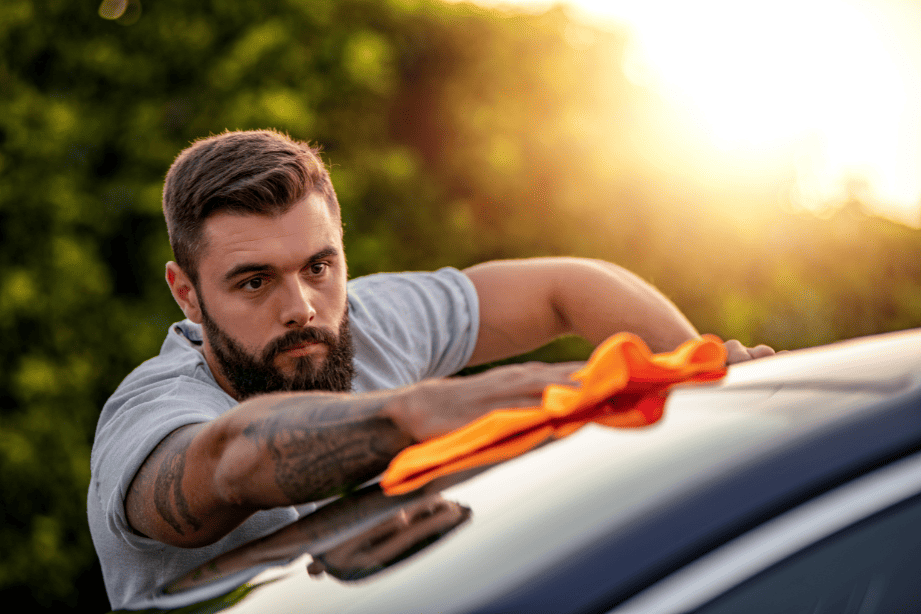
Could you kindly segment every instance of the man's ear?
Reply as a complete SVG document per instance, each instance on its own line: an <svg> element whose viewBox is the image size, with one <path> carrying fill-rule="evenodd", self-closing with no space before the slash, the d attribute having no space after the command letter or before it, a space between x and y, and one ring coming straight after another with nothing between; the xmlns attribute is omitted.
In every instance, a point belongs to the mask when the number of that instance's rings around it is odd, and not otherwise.
<svg viewBox="0 0 921 614"><path fill-rule="evenodd" d="M202 320L199 299L195 288L187 274L181 269L177 263L171 261L166 264L166 280L173 296L180 308L188 319L195 323L201 324Z"/></svg>

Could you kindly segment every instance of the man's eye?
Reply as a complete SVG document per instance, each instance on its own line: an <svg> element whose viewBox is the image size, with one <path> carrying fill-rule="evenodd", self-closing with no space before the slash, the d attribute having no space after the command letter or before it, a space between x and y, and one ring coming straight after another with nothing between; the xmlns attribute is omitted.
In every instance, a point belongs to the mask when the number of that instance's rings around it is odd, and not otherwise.
<svg viewBox="0 0 921 614"><path fill-rule="evenodd" d="M310 265L309 269L312 275L321 275L325 272L328 267L327 263L315 263Z"/></svg>
<svg viewBox="0 0 921 614"><path fill-rule="evenodd" d="M246 281L241 287L243 289L252 291L257 290L263 285L263 279L258 277Z"/></svg>

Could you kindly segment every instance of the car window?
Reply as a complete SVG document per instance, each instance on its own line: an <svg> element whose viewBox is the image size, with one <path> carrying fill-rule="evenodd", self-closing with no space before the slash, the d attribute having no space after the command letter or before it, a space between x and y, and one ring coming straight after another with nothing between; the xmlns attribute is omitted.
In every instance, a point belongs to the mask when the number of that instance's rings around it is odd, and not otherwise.
<svg viewBox="0 0 921 614"><path fill-rule="evenodd" d="M819 614L916 612L921 610L921 513L921 497L915 497L843 530L782 561L705 605L693 611L697 614L734 614L740 612L751 614L786 612L806 612Z"/></svg>

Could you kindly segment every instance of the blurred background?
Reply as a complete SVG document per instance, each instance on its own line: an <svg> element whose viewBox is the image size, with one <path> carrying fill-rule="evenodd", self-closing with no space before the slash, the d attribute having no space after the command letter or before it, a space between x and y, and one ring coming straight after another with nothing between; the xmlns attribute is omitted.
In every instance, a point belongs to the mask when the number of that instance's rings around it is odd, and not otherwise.
<svg viewBox="0 0 921 614"><path fill-rule="evenodd" d="M863 335L921 326L921 5L907 0L837 0L578 2L566 6L535 2L474 4L431 0L80 0L3 0L0 4L0 356L0 488L2 492L0 587L8 602L41 610L83 604L96 612L108 609L85 518L90 446L99 409L123 376L158 351L168 324L182 317L161 279L171 254L160 208L161 181L174 156L192 140L228 129L276 128L321 145L341 201L350 274L469 265L488 259L564 254L606 259L635 271L667 294L702 331L790 350ZM533 355L544 360L584 358L591 349L578 340L563 340Z"/></svg>

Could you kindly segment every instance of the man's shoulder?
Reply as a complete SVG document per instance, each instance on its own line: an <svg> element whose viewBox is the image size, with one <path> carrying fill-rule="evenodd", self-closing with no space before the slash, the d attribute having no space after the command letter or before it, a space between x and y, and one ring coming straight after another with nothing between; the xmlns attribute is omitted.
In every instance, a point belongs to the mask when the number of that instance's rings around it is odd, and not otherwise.
<svg viewBox="0 0 921 614"><path fill-rule="evenodd" d="M462 272L452 268L444 268L433 272L381 273L355 279L349 282L349 315L355 349L357 377L354 388L358 391L392 388L417 382L425 378L446 376L456 372L466 364L476 341L478 326L478 299L472 283Z"/></svg>
<svg viewBox="0 0 921 614"><path fill-rule="evenodd" d="M201 351L202 341L202 331L200 326L187 320L171 325L158 355L147 360L132 371L122 382L106 404L107 410L134 400L143 400L163 396L186 393L198 397L207 396L221 397L224 402L233 402L219 386L212 375Z"/></svg>
<svg viewBox="0 0 921 614"><path fill-rule="evenodd" d="M432 283L461 283L466 277L462 272L453 267L444 267L433 271L419 271L385 272L374 273L351 279L348 283L348 288L350 292L354 290L362 290L369 288L394 285L394 286L427 284Z"/></svg>
<svg viewBox="0 0 921 614"><path fill-rule="evenodd" d="M476 297L475 289L469 278L456 268L446 267L431 272L421 271L390 273L376 273L352 279L348 283L348 294L350 310L360 306L370 310L387 308L393 305L402 305L409 301L421 301L440 303L467 302Z"/></svg>
<svg viewBox="0 0 921 614"><path fill-rule="evenodd" d="M173 378L183 375L196 379L207 379L206 374L210 377L205 359L201 349L203 344L201 327L187 320L171 324L158 355L148 359L131 372L122 383L122 386L150 378Z"/></svg>

